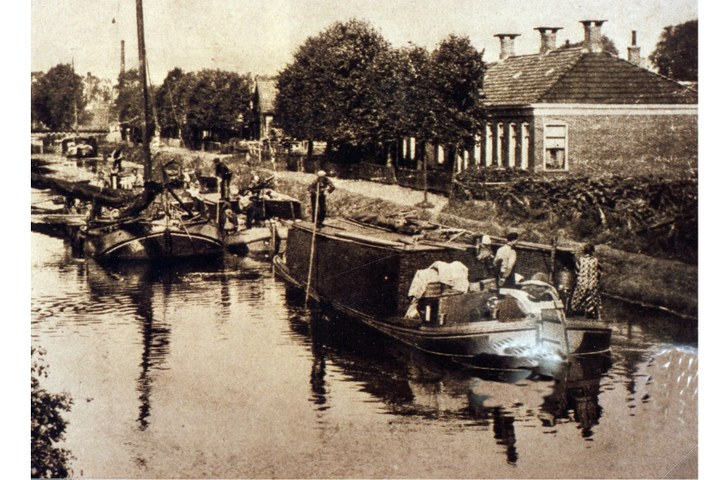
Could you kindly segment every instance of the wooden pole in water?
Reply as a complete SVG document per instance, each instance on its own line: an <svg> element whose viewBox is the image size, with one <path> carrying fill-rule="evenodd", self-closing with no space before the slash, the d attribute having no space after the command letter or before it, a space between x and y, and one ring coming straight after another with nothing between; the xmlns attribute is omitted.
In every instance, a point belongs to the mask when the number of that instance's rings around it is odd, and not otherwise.
<svg viewBox="0 0 720 480"><path fill-rule="evenodd" d="M320 182L316 179L315 206L313 216L313 231L312 235L309 262L305 300L305 306L307 306L310 293L311 283L315 249L319 204Z"/></svg>

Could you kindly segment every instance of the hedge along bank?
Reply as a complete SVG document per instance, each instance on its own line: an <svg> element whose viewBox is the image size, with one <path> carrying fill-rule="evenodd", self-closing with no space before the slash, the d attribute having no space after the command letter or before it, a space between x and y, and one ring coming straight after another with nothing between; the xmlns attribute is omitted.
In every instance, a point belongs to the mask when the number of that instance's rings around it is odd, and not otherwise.
<svg viewBox="0 0 720 480"><path fill-rule="evenodd" d="M643 305L664 309L685 317L697 318L698 308L697 294L698 284L698 266L622 251L599 244L596 253L603 265L603 294ZM417 192L408 189L408 198L383 199L349 191L342 186L344 182L365 183L372 186L367 190L375 192L383 187L397 189L397 186L387 186L358 181L334 180L337 189L330 197L328 203L328 215L352 217L361 214L372 214L390 217L400 215L415 206L413 195ZM448 226L493 235L504 235L506 229L492 221L473 220L446 213L433 212L432 216L418 208L419 217L433 220ZM312 175L293 172L276 172L264 171L265 175L275 173L277 189L300 199L306 212L310 210L307 186L312 180ZM537 233L519 227L512 229L520 232L520 236L535 242ZM561 238L558 244L578 249L582 244Z"/></svg>

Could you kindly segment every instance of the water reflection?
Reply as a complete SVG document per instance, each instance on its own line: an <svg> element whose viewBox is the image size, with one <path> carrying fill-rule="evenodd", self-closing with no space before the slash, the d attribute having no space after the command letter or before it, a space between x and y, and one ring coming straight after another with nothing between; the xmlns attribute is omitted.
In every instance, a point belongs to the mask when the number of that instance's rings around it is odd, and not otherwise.
<svg viewBox="0 0 720 480"><path fill-rule="evenodd" d="M677 445L697 446L697 351L676 346L696 344L696 328L666 318L622 312L612 316L613 342L611 357L568 364L563 369L549 364L534 371L471 370L430 357L321 309L304 307L304 294L273 278L267 261L228 257L216 263L169 268L103 267L90 260L74 259L58 240L33 234L33 342L49 345L57 388L91 400L78 402L70 418L68 445L79 456L75 467L94 477L171 478L181 472L192 477L354 477L391 478L401 471L412 477L476 477L479 471L492 478L565 478L601 474L639 478L660 478L684 458ZM551 452L563 452L556 462L545 461Z"/></svg>
<svg viewBox="0 0 720 480"><path fill-rule="evenodd" d="M591 440L596 426L600 423L603 411L599 403L602 376L612 367L610 355L578 357L567 363L547 363L533 370L469 369L421 352L393 341L338 314L315 309L303 310L301 297L296 290L288 287L286 299L294 313L289 324L295 333L307 338L313 357L310 379L312 395L310 402L329 409L325 373L328 364L339 367L344 374L361 385L361 389L381 401L386 407L386 413L423 419L427 421L450 420L460 421L467 426L491 432L499 446L503 448L507 463L513 465L519 460L519 447L515 431L516 425L535 421L551 436L566 424L576 424L582 439Z"/></svg>

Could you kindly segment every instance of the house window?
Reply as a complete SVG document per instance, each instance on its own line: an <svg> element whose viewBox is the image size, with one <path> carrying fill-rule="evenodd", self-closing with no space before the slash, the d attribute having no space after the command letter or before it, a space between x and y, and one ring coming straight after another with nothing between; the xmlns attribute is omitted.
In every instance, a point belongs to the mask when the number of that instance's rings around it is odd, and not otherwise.
<svg viewBox="0 0 720 480"><path fill-rule="evenodd" d="M529 163L529 147L530 143L529 124L527 123L522 123L521 134L522 138L521 145L521 162L520 167L523 169L528 169Z"/></svg>
<svg viewBox="0 0 720 480"><path fill-rule="evenodd" d="M544 128L544 169L548 171L554 171L567 170L567 125L560 123L554 123L552 124L546 124Z"/></svg>

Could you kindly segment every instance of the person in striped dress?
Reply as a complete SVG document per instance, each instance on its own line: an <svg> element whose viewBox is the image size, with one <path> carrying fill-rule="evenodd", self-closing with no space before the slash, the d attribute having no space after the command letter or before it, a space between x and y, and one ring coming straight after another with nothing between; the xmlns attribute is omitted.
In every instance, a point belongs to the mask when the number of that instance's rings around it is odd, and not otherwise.
<svg viewBox="0 0 720 480"><path fill-rule="evenodd" d="M586 244L583 248L581 256L576 261L576 282L574 291L572 295L570 309L573 313L584 314L587 319L600 319L601 309L601 299L599 285L601 273L601 267L597 258L594 254L596 248L591 244Z"/></svg>

